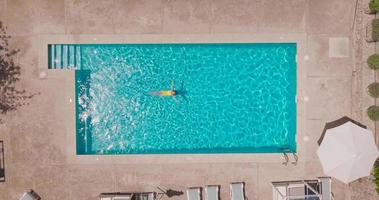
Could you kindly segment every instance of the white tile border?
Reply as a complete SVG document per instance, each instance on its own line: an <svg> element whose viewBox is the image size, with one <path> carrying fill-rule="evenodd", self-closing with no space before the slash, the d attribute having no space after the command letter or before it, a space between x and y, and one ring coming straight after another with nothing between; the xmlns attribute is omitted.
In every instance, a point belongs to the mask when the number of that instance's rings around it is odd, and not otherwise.
<svg viewBox="0 0 379 200"><path fill-rule="evenodd" d="M299 163L303 159L306 142L302 139L305 135L304 128L306 121L305 103L302 99L305 94L304 85L306 78L306 72L305 63L307 63L306 34L228 34L174 35L152 35L147 35L43 35L39 36L40 45L39 50L39 63L38 67L39 71L47 73L47 78L53 78L57 76L65 76L65 86L64 90L66 97L64 105L58 105L67 107L65 115L67 132L67 159L68 163L77 164L92 164L96 163L111 164L142 164L165 163L223 163L260 162L268 162L279 163L283 162L283 158L281 154L265 154L259 153L255 154L251 153L245 154L158 154L136 155L76 155L75 100L75 84L74 75L72 70L48 70L48 44L93 44L152 43L297 43L297 132L296 136L297 146L297 150L299 157ZM72 98L72 102L68 101Z"/></svg>

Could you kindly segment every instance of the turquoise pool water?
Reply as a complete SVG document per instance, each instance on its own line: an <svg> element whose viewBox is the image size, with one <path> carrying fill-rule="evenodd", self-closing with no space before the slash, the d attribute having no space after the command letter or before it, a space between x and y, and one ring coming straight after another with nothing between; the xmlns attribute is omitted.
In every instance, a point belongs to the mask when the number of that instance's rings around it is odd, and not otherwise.
<svg viewBox="0 0 379 200"><path fill-rule="evenodd" d="M295 136L296 132L296 43L271 43L259 44L245 43L243 44L130 44L108 45L70 45L50 46L50 68L75 68L76 74L77 154L144 154L167 153L244 153L253 152L258 153L281 152L285 149L294 152L296 148ZM150 95L151 91L169 90L172 79L178 94L176 98L168 97L159 97Z"/></svg>

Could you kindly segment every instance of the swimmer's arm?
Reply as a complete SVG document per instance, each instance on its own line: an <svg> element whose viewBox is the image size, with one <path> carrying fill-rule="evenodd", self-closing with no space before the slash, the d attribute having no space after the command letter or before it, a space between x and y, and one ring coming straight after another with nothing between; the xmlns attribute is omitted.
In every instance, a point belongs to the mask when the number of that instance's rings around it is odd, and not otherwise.
<svg viewBox="0 0 379 200"><path fill-rule="evenodd" d="M177 103L178 103L178 99L177 101L176 96L172 96L174 101Z"/></svg>

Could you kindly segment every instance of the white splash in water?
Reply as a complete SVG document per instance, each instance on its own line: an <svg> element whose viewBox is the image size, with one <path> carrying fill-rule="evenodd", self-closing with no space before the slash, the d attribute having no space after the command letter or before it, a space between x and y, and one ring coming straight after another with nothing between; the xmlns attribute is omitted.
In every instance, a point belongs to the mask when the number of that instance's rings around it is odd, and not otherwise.
<svg viewBox="0 0 379 200"><path fill-rule="evenodd" d="M86 121L89 115L87 112L83 112L79 115L79 119L83 122Z"/></svg>
<svg viewBox="0 0 379 200"><path fill-rule="evenodd" d="M86 102L88 102L89 98L84 94L82 95L78 98L78 102L80 106L81 106L85 109L87 106Z"/></svg>
<svg viewBox="0 0 379 200"><path fill-rule="evenodd" d="M93 117L91 121L91 124L94 125L98 124L100 122L100 118L97 116L95 117Z"/></svg>
<svg viewBox="0 0 379 200"><path fill-rule="evenodd" d="M112 144L108 146L107 149L107 150L111 150L113 148L113 144Z"/></svg>

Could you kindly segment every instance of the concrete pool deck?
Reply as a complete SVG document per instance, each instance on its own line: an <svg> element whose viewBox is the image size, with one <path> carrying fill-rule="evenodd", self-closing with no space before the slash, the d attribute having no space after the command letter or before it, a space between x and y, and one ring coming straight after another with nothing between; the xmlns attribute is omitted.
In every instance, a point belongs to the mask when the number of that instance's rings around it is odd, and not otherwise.
<svg viewBox="0 0 379 200"><path fill-rule="evenodd" d="M186 0L127 1L117 0L92 1L58 0L51 1L43 0L26 1L10 0L0 0L0 18L8 27L8 33L12 36L11 47L21 49L16 61L22 69L21 87L32 92L40 92L31 100L29 105L7 115L0 127L0 140L4 140L5 154L6 182L0 184L0 199L18 199L25 190L32 188L45 199L94 199L102 192L129 191L156 191L157 186L181 190L193 186L203 186L213 184L221 185L221 199L229 199L229 182L245 181L247 197L251 200L272 199L271 181L302 179L313 179L324 175L316 154L317 142L325 122L347 115L355 118L373 129L374 125L365 116L363 107L373 102L367 95L358 94L355 90L364 91L365 84L372 80L372 72L367 70L357 75L356 63L363 63L354 56L354 36L353 24L355 0L322 0L318 1L302 0L277 1L273 0ZM99 159L77 160L72 153L73 149L68 143L72 127L68 122L73 118L70 101L73 94L73 71L48 71L46 78L40 80L40 72L45 69L41 56L48 54L39 50L46 38L72 37L73 38L155 38L159 40L165 40L184 37L195 38L204 38L208 41L229 38L244 40L241 36L252 39L256 36L267 36L295 35L301 38L302 49L298 57L301 72L298 76L299 94L303 97L309 97L298 102L298 140L299 161L297 165L282 166L283 159L281 155L207 155L197 160L190 156L186 157L156 156L143 160L138 158L129 159L127 164L118 158L107 160ZM329 38L349 38L349 57L329 57ZM352 199L350 187L333 179L333 191L336 199ZM357 76L364 78L357 84ZM185 195L171 199L185 199ZM303 140L304 136L310 138L307 142Z"/></svg>

